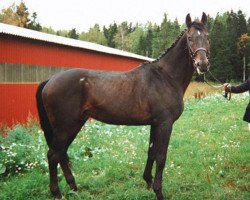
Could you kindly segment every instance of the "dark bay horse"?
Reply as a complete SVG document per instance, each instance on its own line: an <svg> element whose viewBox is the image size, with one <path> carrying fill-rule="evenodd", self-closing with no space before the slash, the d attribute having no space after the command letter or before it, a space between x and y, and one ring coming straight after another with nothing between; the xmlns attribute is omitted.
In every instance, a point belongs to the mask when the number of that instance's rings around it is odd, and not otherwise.
<svg viewBox="0 0 250 200"><path fill-rule="evenodd" d="M70 168L67 153L68 148L84 124L90 117L106 123L121 125L150 125L151 127L147 161L143 177L150 188L152 186L158 200L163 200L162 185L162 175L165 164L168 146L173 124L179 117L183 111L183 97L195 70L199 73L205 73L209 68L209 63L208 59L209 53L208 31L204 28L208 18L204 12L200 21L192 21L189 13L186 17L187 30L183 32L172 46L156 60L149 63L145 63L131 71L118 73L102 71L95 71L83 69L74 69L63 72L53 76L47 81L41 83L38 88L36 96L41 126L44 132L47 143L49 148L48 153L48 157L50 180L50 189L53 196L57 199L62 198L58 185L57 168L58 164L60 164L67 182L72 190L78 190ZM156 164L156 170L154 180L151 172L154 161Z"/></svg>

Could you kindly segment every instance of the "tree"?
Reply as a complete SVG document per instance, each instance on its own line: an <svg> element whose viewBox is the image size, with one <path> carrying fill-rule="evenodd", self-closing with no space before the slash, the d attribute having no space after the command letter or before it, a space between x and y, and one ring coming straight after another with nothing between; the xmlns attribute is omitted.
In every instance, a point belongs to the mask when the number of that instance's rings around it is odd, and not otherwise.
<svg viewBox="0 0 250 200"><path fill-rule="evenodd" d="M78 39L79 35L78 33L77 35L77 32L75 28L74 28L70 30L67 36L70 38L77 39Z"/></svg>
<svg viewBox="0 0 250 200"><path fill-rule="evenodd" d="M45 33L54 34L52 35L57 35L56 31L51 27L42 27L42 30L41 31Z"/></svg>
<svg viewBox="0 0 250 200"><path fill-rule="evenodd" d="M207 22L206 27L209 33L210 33L213 27L214 21L215 20L211 17L210 16L209 14L207 17Z"/></svg>
<svg viewBox="0 0 250 200"><path fill-rule="evenodd" d="M225 37L229 50L228 61L229 59L230 64L230 68L232 68L233 76L232 78L237 80L241 79L242 75L242 66L238 52L237 48L238 34L238 17L236 13L234 13L231 9L231 12L227 12L225 15L226 23L226 33Z"/></svg>
<svg viewBox="0 0 250 200"><path fill-rule="evenodd" d="M240 9L237 13L238 20L237 33L237 38L240 38L242 34L248 33L247 32L247 23L244 15Z"/></svg>
<svg viewBox="0 0 250 200"><path fill-rule="evenodd" d="M129 49L129 44L128 35L133 32L134 28L132 28L132 23L128 24L128 22L122 22L117 28L117 32L114 38L114 40L116 48L120 49L125 50L125 51Z"/></svg>
<svg viewBox="0 0 250 200"><path fill-rule="evenodd" d="M30 20L29 18L29 14L28 9L23 1L21 1L19 5L12 4L12 5L5 9L3 9L0 15L0 20L3 24L4 23L16 26L27 28Z"/></svg>
<svg viewBox="0 0 250 200"><path fill-rule="evenodd" d="M152 51L152 56L153 58L157 58L162 53L164 49L162 48L160 44L161 44L160 26L159 28L159 26L155 24L153 33Z"/></svg>
<svg viewBox="0 0 250 200"><path fill-rule="evenodd" d="M247 33L244 34L243 33L239 39L238 45L237 43L239 53L242 55L243 59L243 82L245 81L246 75L246 57L249 57L249 54L247 56L247 52L249 53L250 41L250 35L249 37ZM248 52L247 50L248 48Z"/></svg>
<svg viewBox="0 0 250 200"><path fill-rule="evenodd" d="M29 18L29 14L28 9L23 1L21 1L19 5L16 8L16 13L18 17L19 21L18 19L18 26L27 28L30 20Z"/></svg>
<svg viewBox="0 0 250 200"><path fill-rule="evenodd" d="M90 28L88 32L83 32L79 35L79 39L81 40L85 40L86 41L92 42L103 45L107 45L107 40L104 35L103 32L100 31L100 28L98 24L95 24L94 27Z"/></svg>
<svg viewBox="0 0 250 200"><path fill-rule="evenodd" d="M107 29L104 25L103 30L104 35L107 40L107 44L110 48L111 47L115 48L116 47L114 39L116 34L117 34L118 28L116 23L113 24L108 26L110 27L108 28Z"/></svg>
<svg viewBox="0 0 250 200"><path fill-rule="evenodd" d="M144 55L144 51L143 53L145 42L145 37L143 27L137 24L134 28L134 31L129 34L128 33L127 40L127 50L134 53L142 55Z"/></svg>
<svg viewBox="0 0 250 200"><path fill-rule="evenodd" d="M211 53L210 58L211 66L212 66L211 70L215 77L218 77L219 80L223 82L231 80L233 76L232 64L231 66L229 59L230 55L230 48L227 43L227 36L226 38L227 33L226 20L226 15L220 16L218 13L214 21L210 34L210 40L211 44L210 49ZM209 75L207 77L213 80Z"/></svg>
<svg viewBox="0 0 250 200"><path fill-rule="evenodd" d="M5 9L2 9L2 11L0 15L0 20L3 24L4 23L17 26L19 24L18 17L16 11L16 6L17 5L13 4L12 5Z"/></svg>
<svg viewBox="0 0 250 200"><path fill-rule="evenodd" d="M157 57L174 43L174 42L178 37L181 31L180 26L177 19L173 22L171 22L168 18L166 13L164 13L164 17L160 27L159 26L155 26L155 30L153 35L154 35L152 47L152 52L153 57Z"/></svg>
<svg viewBox="0 0 250 200"><path fill-rule="evenodd" d="M145 41L141 41L145 44L143 45L142 43L141 47L144 49L144 53L143 55L148 57L152 57L153 49L152 50L153 36L153 26L150 22L147 27L147 31L145 37Z"/></svg>
<svg viewBox="0 0 250 200"><path fill-rule="evenodd" d="M38 21L37 23L37 13L35 12L33 12L31 18L30 22L27 27L28 28L34 30L41 31L42 29L42 27Z"/></svg>
<svg viewBox="0 0 250 200"><path fill-rule="evenodd" d="M250 18L248 18L247 25L247 32L250 36Z"/></svg>

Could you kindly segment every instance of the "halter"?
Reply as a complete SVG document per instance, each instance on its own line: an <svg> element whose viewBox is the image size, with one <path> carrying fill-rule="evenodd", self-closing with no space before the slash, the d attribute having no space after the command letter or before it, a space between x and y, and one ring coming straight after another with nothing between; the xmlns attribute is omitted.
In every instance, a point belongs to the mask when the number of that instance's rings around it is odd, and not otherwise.
<svg viewBox="0 0 250 200"><path fill-rule="evenodd" d="M202 47L198 48L194 51L192 50L189 44L188 44L190 52L191 57L193 60L195 56L198 51L205 51L205 52L207 56L207 50L206 49Z"/></svg>

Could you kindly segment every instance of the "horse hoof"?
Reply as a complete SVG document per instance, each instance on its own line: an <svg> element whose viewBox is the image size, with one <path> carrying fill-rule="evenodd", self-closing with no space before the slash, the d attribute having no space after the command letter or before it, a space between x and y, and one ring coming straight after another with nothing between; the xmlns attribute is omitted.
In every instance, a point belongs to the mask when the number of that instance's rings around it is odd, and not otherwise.
<svg viewBox="0 0 250 200"><path fill-rule="evenodd" d="M148 190L152 189L153 183L152 181L148 181L147 184L147 188Z"/></svg>
<svg viewBox="0 0 250 200"><path fill-rule="evenodd" d="M148 190L151 190L152 188L152 184L148 184L147 187Z"/></svg>
<svg viewBox="0 0 250 200"><path fill-rule="evenodd" d="M55 200L65 200L64 196L60 197L62 198L55 198Z"/></svg>

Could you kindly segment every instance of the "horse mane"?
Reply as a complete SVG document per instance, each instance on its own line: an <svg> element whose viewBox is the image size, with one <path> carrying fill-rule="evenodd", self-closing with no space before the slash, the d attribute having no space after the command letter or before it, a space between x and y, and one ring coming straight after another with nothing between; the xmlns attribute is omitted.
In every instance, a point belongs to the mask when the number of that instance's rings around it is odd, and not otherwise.
<svg viewBox="0 0 250 200"><path fill-rule="evenodd" d="M177 44L180 39L184 34L187 30L186 28L178 37L174 43L168 48L157 58L153 61L150 63L154 63L158 61L163 57ZM198 21L193 21L195 22L192 22L189 28L192 27L196 28L194 29L203 30L205 28L204 24L203 24Z"/></svg>
<svg viewBox="0 0 250 200"><path fill-rule="evenodd" d="M183 31L182 32L178 37L174 43L168 48L157 58L153 61L150 63L154 63L158 61L163 57L174 47L175 47L175 46L178 42L182 36L183 36L186 31L186 29Z"/></svg>

